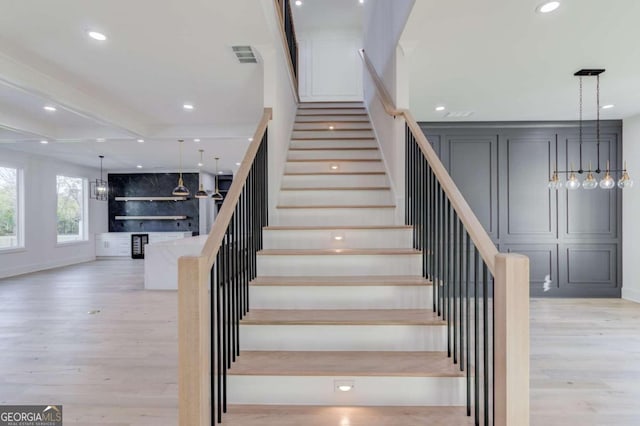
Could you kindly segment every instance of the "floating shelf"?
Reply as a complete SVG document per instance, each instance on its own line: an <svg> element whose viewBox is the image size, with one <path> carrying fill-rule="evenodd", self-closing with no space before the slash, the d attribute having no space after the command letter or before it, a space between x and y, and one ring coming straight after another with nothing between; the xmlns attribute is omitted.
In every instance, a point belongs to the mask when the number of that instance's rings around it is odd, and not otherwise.
<svg viewBox="0 0 640 426"><path fill-rule="evenodd" d="M115 216L115 220L182 220L187 219L187 216L182 215L180 216Z"/></svg>
<svg viewBox="0 0 640 426"><path fill-rule="evenodd" d="M183 201L188 199L184 196L174 196L170 197L162 196L154 197L115 197L115 201Z"/></svg>

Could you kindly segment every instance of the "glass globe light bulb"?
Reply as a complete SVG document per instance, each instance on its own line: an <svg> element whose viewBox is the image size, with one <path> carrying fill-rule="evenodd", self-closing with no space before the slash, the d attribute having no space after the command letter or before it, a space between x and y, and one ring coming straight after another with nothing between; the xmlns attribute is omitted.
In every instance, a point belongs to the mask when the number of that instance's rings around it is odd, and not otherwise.
<svg viewBox="0 0 640 426"><path fill-rule="evenodd" d="M572 171L569 178L566 183L566 188L570 190L574 190L579 188L581 184L574 173Z"/></svg>
<svg viewBox="0 0 640 426"><path fill-rule="evenodd" d="M599 184L600 188L605 189L611 189L615 187L615 181L611 176L609 172L607 172L605 176L600 182Z"/></svg>
<svg viewBox="0 0 640 426"><path fill-rule="evenodd" d="M548 183L548 188L551 189L559 189L563 186L562 185L559 180L557 172L554 172L551 178Z"/></svg>
<svg viewBox="0 0 640 426"><path fill-rule="evenodd" d="M598 186L598 182L597 181L594 177L592 172L589 172L589 173L587 177L582 184L583 188L588 190L593 189L594 189Z"/></svg>
<svg viewBox="0 0 640 426"><path fill-rule="evenodd" d="M633 187L634 181L630 178L629 173L625 171L623 174L622 178L618 181L618 187L622 189L629 188Z"/></svg>

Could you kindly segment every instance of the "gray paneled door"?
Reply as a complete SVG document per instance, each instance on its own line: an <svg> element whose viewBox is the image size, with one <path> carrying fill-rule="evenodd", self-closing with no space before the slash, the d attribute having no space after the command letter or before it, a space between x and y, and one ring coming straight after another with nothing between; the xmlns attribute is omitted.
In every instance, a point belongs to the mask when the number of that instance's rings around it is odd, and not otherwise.
<svg viewBox="0 0 640 426"><path fill-rule="evenodd" d="M537 296L564 297L621 297L621 190L549 190L546 185L556 163L561 170L579 169L579 128L576 122L546 122L542 123L420 123L427 137L438 142L441 159L479 219L500 250L504 252L517 252L529 256L531 264L531 294ZM603 169L607 160L611 160L611 169L619 166L622 142L622 123L618 121L601 122L600 161ZM585 123L583 142L583 167L596 166L597 154L593 123ZM549 292L542 291L547 275L551 282Z"/></svg>

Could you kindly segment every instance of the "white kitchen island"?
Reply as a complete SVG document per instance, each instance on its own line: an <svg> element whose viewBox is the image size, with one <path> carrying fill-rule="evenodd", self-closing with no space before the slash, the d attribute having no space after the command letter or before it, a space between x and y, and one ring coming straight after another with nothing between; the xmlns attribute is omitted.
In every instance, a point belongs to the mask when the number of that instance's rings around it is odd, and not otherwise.
<svg viewBox="0 0 640 426"><path fill-rule="evenodd" d="M178 258L184 256L198 256L202 250L208 235L202 235L200 236L184 238L171 241L166 241L148 244L145 246L144 285L146 290L177 290L178 286Z"/></svg>

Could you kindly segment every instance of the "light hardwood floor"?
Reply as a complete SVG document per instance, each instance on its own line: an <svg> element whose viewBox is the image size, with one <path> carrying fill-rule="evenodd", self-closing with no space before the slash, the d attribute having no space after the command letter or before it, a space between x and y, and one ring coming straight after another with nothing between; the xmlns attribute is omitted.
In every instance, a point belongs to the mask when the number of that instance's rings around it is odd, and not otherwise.
<svg viewBox="0 0 640 426"><path fill-rule="evenodd" d="M0 404L64 404L65 426L152 426L176 425L177 421L177 370L176 293L143 291L143 261L105 260L0 280ZM536 299L532 301L531 405L533 426L607 426L634 426L640 424L640 304L611 299L563 300ZM232 412L227 423L236 426L260 425L343 426L405 426L431 424L429 409L393 408L385 409L361 408L295 408L287 417L287 424L271 408L247 407Z"/></svg>

